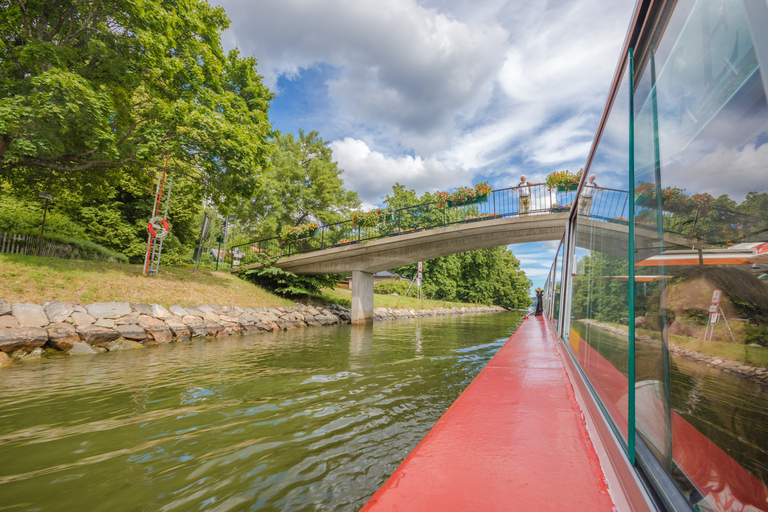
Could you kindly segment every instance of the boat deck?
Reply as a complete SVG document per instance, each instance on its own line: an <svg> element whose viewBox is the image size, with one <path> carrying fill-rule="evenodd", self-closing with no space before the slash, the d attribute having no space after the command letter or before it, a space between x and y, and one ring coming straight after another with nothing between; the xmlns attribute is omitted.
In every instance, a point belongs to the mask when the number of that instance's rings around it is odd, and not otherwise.
<svg viewBox="0 0 768 512"><path fill-rule="evenodd" d="M590 440L584 419L549 327L543 318L529 317L518 328L508 341L365 506L363 511L429 511L566 510L603 511L615 510L597 454Z"/></svg>

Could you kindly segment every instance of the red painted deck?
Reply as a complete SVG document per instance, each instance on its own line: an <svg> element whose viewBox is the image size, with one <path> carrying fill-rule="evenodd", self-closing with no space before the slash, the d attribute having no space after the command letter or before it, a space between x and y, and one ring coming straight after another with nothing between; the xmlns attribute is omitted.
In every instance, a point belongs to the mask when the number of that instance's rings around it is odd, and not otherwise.
<svg viewBox="0 0 768 512"><path fill-rule="evenodd" d="M584 420L562 362L545 320L529 317L385 483L362 509L367 512L377 511L462 511L541 510L598 511L614 509L597 455L589 438Z"/></svg>

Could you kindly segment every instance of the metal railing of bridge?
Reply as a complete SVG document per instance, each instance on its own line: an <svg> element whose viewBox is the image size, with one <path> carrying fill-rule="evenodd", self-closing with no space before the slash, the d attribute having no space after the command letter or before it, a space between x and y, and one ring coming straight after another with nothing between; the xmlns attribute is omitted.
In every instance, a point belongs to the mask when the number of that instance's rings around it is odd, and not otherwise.
<svg viewBox="0 0 768 512"><path fill-rule="evenodd" d="M529 211L525 211L525 200L521 201L521 186L494 190L483 199L473 203L454 207L438 207L437 201L391 210L385 221L373 227L357 226L350 220L320 226L312 236L285 242L278 237L255 240L232 246L229 251L231 256L240 255L239 263L246 264L256 259L255 255L261 253L277 258L355 244L367 241L391 237L459 224L530 215L542 215L569 211L576 198L575 190L550 190L544 185L530 185ZM628 201L627 191L605 188L595 192L589 213L590 218L626 224ZM233 257L236 267L239 260Z"/></svg>

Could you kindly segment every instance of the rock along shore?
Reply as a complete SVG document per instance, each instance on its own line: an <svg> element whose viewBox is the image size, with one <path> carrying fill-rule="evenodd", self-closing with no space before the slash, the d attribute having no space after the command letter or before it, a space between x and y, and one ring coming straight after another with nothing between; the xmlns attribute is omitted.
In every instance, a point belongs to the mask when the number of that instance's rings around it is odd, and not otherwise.
<svg viewBox="0 0 768 512"><path fill-rule="evenodd" d="M0 367L10 364L14 359L28 359L39 358L46 352L63 352L75 355L140 348L176 341L183 341L198 337L205 338L254 334L305 327L315 327L350 322L350 310L333 304L327 308L297 305L293 307L261 308L203 305L194 307L164 306L157 304L118 302L97 303L80 306L62 302L47 302L42 305L22 303L10 303L0 299ZM507 311L500 307L459 308L423 310L375 308L374 320L382 320Z"/></svg>
<svg viewBox="0 0 768 512"><path fill-rule="evenodd" d="M710 356L696 351L685 349L669 341L669 351L678 356L736 376L744 378L753 382L768 386L768 369L763 367L757 367L748 365L723 357ZM578 321L608 332L616 336L624 339L628 339L628 333L618 328L589 319L582 319ZM636 335L635 341L648 345L660 348L661 343L647 335Z"/></svg>

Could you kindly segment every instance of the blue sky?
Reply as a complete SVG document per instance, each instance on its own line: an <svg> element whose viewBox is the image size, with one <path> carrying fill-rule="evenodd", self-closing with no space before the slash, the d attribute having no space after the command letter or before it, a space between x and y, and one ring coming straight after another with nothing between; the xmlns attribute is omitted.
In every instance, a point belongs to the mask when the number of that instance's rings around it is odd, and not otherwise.
<svg viewBox="0 0 768 512"><path fill-rule="evenodd" d="M604 105L635 0L522 1L518 0L309 0L219 0L232 22L223 39L224 46L255 57L267 86L276 94L269 114L274 127L286 133L317 130L333 150L347 187L358 192L366 208L379 203L397 181L421 193L489 181L495 189L513 185L523 173L533 182L541 182L550 171L583 168ZM555 242L511 246L535 286L542 286L556 249Z"/></svg>

